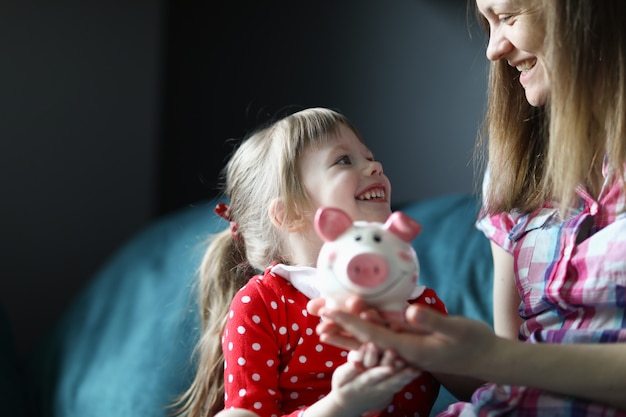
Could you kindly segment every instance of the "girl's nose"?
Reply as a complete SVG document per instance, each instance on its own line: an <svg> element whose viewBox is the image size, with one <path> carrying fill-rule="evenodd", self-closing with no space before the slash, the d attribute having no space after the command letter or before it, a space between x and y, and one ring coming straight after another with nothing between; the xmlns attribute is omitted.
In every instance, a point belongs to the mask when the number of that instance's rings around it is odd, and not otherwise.
<svg viewBox="0 0 626 417"><path fill-rule="evenodd" d="M487 58L491 61L496 61L504 57L513 47L510 41L502 34L500 28L496 29L492 29L490 35L489 42L486 50L486 54Z"/></svg>
<svg viewBox="0 0 626 417"><path fill-rule="evenodd" d="M369 161L369 162L366 166L366 174L371 176L376 175L382 175L383 173L383 167L381 162L377 161Z"/></svg>

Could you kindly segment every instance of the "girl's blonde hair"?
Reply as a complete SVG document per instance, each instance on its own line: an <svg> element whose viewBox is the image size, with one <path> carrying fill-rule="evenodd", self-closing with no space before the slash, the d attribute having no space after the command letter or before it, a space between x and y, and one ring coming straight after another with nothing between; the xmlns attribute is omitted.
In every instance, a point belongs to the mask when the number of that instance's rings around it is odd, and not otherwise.
<svg viewBox="0 0 626 417"><path fill-rule="evenodd" d="M576 202L576 187L582 183L597 195L602 183L600 168L605 154L618 179L623 179L626 145L626 77L626 3L621 0L537 0L544 13L546 57L549 64L550 102L541 108L533 108L526 100L524 90L518 80L519 72L502 59L491 64L488 103L483 134L478 146L487 144L490 181L485 199L489 213L517 210L528 212L539 207L546 201L556 201L562 211ZM481 16L484 27L488 27Z"/></svg>
<svg viewBox="0 0 626 417"><path fill-rule="evenodd" d="M273 224L268 214L270 202L277 198L282 199L285 218L296 218L311 209L311 204L298 173L299 160L304 151L324 144L333 136L338 134L341 124L352 129L360 140L360 135L346 117L332 110L323 108L311 108L297 112L251 134L238 147L227 164L224 177L224 195L230 202L230 217L239 226L235 237L229 228L212 237L200 267L198 295L202 321L201 336L194 353L197 360L197 372L191 386L175 404L178 409L177 415L188 417L212 416L223 408L223 396L224 392L223 371L224 356L221 347L222 334L230 304L236 292L255 274L276 262L288 263L285 256L287 252L278 230Z"/></svg>

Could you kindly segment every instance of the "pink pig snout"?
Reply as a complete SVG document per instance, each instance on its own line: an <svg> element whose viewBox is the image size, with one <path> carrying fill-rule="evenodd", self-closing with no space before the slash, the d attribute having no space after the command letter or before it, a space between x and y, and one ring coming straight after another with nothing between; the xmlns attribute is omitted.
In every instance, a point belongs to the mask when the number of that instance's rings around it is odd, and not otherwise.
<svg viewBox="0 0 626 417"><path fill-rule="evenodd" d="M385 281L388 274L388 265L386 259L382 256L369 253L365 253L354 256L348 263L347 268L347 274L350 281L359 286L370 288L379 285Z"/></svg>

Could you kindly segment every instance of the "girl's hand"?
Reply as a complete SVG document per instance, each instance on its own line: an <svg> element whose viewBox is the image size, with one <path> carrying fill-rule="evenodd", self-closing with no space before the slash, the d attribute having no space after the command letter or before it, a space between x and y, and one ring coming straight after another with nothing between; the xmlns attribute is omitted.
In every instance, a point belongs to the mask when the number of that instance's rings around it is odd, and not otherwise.
<svg viewBox="0 0 626 417"><path fill-rule="evenodd" d="M388 349L383 352L372 343L365 343L358 349L350 352L347 362L335 370L332 380L332 390L330 395L340 408L344 409L347 414L375 413L389 405L396 393L421 374L419 370L409 367L406 362L398 357L393 351Z"/></svg>

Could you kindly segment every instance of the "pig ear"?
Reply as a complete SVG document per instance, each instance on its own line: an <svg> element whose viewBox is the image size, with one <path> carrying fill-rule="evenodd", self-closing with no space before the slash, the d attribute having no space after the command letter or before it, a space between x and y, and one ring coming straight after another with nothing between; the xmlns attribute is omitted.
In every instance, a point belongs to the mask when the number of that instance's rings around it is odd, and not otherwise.
<svg viewBox="0 0 626 417"><path fill-rule="evenodd" d="M409 243L421 232L422 228L420 224L408 216L401 212L394 212L389 217L383 227L404 241Z"/></svg>
<svg viewBox="0 0 626 417"><path fill-rule="evenodd" d="M314 223L314 226L317 233L325 242L333 241L351 227L353 222L349 215L339 208L327 207L322 207L317 210Z"/></svg>

